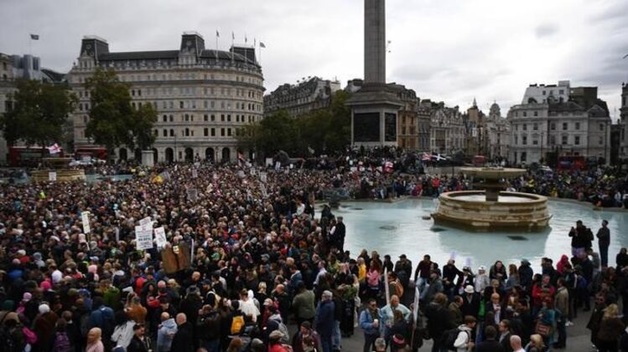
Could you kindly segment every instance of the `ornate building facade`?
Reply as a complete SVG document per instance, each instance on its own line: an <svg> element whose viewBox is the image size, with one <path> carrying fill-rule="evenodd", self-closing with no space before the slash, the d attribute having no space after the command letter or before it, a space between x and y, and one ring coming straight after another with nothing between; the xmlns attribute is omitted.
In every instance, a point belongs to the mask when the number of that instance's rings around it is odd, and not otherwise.
<svg viewBox="0 0 628 352"><path fill-rule="evenodd" d="M269 116L281 110L286 110L290 116L295 117L316 110L329 107L334 93L340 89L340 82L336 80L324 80L318 77L308 77L308 80L304 79L296 85L284 84L280 86L274 91L264 97L264 116Z"/></svg>
<svg viewBox="0 0 628 352"><path fill-rule="evenodd" d="M506 118L501 116L501 110L498 104L496 102L491 105L488 117L486 121L486 127L488 143L487 156L490 160L501 160L508 157L510 142L510 126Z"/></svg>
<svg viewBox="0 0 628 352"><path fill-rule="evenodd" d="M462 115L457 107L452 108L446 107L442 103L431 103L432 107L431 123L430 128L430 151L434 153L450 155L465 149L466 130Z"/></svg>
<svg viewBox="0 0 628 352"><path fill-rule="evenodd" d="M70 85L80 99L77 110L73 114L75 149L95 147L84 134L89 117L90 101L89 92L85 90L84 84L98 67L114 69L121 81L129 84L133 107L139 107L143 104L152 104L159 114L153 129L156 139L152 149L155 162L190 161L195 160L224 161L237 160L236 137L246 124L261 120L263 116L263 78L262 69L256 59L254 48L233 46L230 51L206 50L203 36L194 32L187 32L182 35L180 48L175 50L128 52L110 52L107 41L98 37L88 36L83 38L79 57L67 76ZM116 159L139 159L141 151L121 147L116 149Z"/></svg>
<svg viewBox="0 0 628 352"><path fill-rule="evenodd" d="M511 146L509 156L510 161L519 164L526 164L543 162L554 156L580 156L588 158L603 158L608 162L610 154L610 143L611 121L606 103L597 98L597 87L580 87L570 89L569 101L550 99L540 103L535 100L528 100L528 103L512 106L508 114L508 120L511 125Z"/></svg>

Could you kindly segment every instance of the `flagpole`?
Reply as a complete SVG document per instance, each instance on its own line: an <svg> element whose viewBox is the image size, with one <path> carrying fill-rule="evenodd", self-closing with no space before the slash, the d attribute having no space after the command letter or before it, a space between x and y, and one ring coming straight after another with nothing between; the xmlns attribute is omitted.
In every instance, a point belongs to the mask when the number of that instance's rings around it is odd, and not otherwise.
<svg viewBox="0 0 628 352"><path fill-rule="evenodd" d="M233 30L232 33L232 44L230 52L231 50L231 60L233 64L234 62L234 42L235 36Z"/></svg>

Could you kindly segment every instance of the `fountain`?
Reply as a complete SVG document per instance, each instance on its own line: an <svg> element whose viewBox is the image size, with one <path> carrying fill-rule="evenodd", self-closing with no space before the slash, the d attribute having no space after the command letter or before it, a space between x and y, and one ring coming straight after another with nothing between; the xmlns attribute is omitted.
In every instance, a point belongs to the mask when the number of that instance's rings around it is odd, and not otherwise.
<svg viewBox="0 0 628 352"><path fill-rule="evenodd" d="M484 182L474 184L479 190L446 192L440 195L439 202L435 212L431 215L436 223L451 225L478 232L507 231L519 231L536 232L541 231L547 227L551 218L547 206L547 197L526 193L500 191L507 187L501 180L516 177L526 173L525 169L467 167L469 168L461 168L461 172L484 180Z"/></svg>
<svg viewBox="0 0 628 352"><path fill-rule="evenodd" d="M51 157L51 158L42 158L42 168L37 170L32 170L32 179L36 182L53 182L57 181L61 182L78 180L83 182L86 178L86 177L83 169L77 168L72 168L68 165L74 159L66 157Z"/></svg>

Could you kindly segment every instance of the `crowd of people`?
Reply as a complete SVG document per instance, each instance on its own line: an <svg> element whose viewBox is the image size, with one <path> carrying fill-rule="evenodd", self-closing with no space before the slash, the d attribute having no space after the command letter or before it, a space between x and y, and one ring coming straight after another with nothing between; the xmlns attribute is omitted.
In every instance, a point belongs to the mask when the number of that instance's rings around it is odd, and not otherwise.
<svg viewBox="0 0 628 352"><path fill-rule="evenodd" d="M577 247L571 260L560 260L554 269L551 258L544 260L542 272L534 274L525 259L519 267L498 262L488 267L458 269L453 259L441 267L426 256L415 269L405 254L395 262L375 250L350 253L344 249L345 228L342 217L334 215L329 206L317 207L316 202L326 189L346 187L370 197L405 194L426 195L467 184L464 176L450 178L386 173L375 170L344 172L325 170L269 170L236 166L219 167L205 164L181 164L137 172L135 178L121 182L9 184L0 185L0 344L10 352L87 352L302 351L341 351L343 339L360 332L364 337L364 352L384 347L393 351L416 351L428 337L437 351L448 348L445 338L453 328L462 332L452 342L459 351L479 350L484 342L504 340L507 334L517 335L520 342L561 348L566 345L564 329L582 306L587 311L591 297L595 298L592 340L602 351L621 335L604 336L610 323L621 334L616 302L626 294L625 277L628 255L624 249L617 257L617 269L597 264L591 246ZM148 249L137 237L140 228L163 229L163 242L156 236ZM418 288L419 304L410 304ZM296 333L287 328L295 323ZM534 334L544 332L540 341Z"/></svg>

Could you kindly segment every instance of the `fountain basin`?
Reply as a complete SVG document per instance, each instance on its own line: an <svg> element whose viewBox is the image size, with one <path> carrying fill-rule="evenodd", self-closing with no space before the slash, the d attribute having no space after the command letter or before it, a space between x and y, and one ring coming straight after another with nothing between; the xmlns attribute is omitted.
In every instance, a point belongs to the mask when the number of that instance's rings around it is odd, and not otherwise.
<svg viewBox="0 0 628 352"><path fill-rule="evenodd" d="M450 225L477 232L510 231L537 232L544 230L549 224L551 217L547 205L547 198L539 195L515 192L500 192L498 201L485 201L486 192L482 190L474 190L472 191L459 191L440 194L439 203L435 212L431 214L436 224Z"/></svg>

